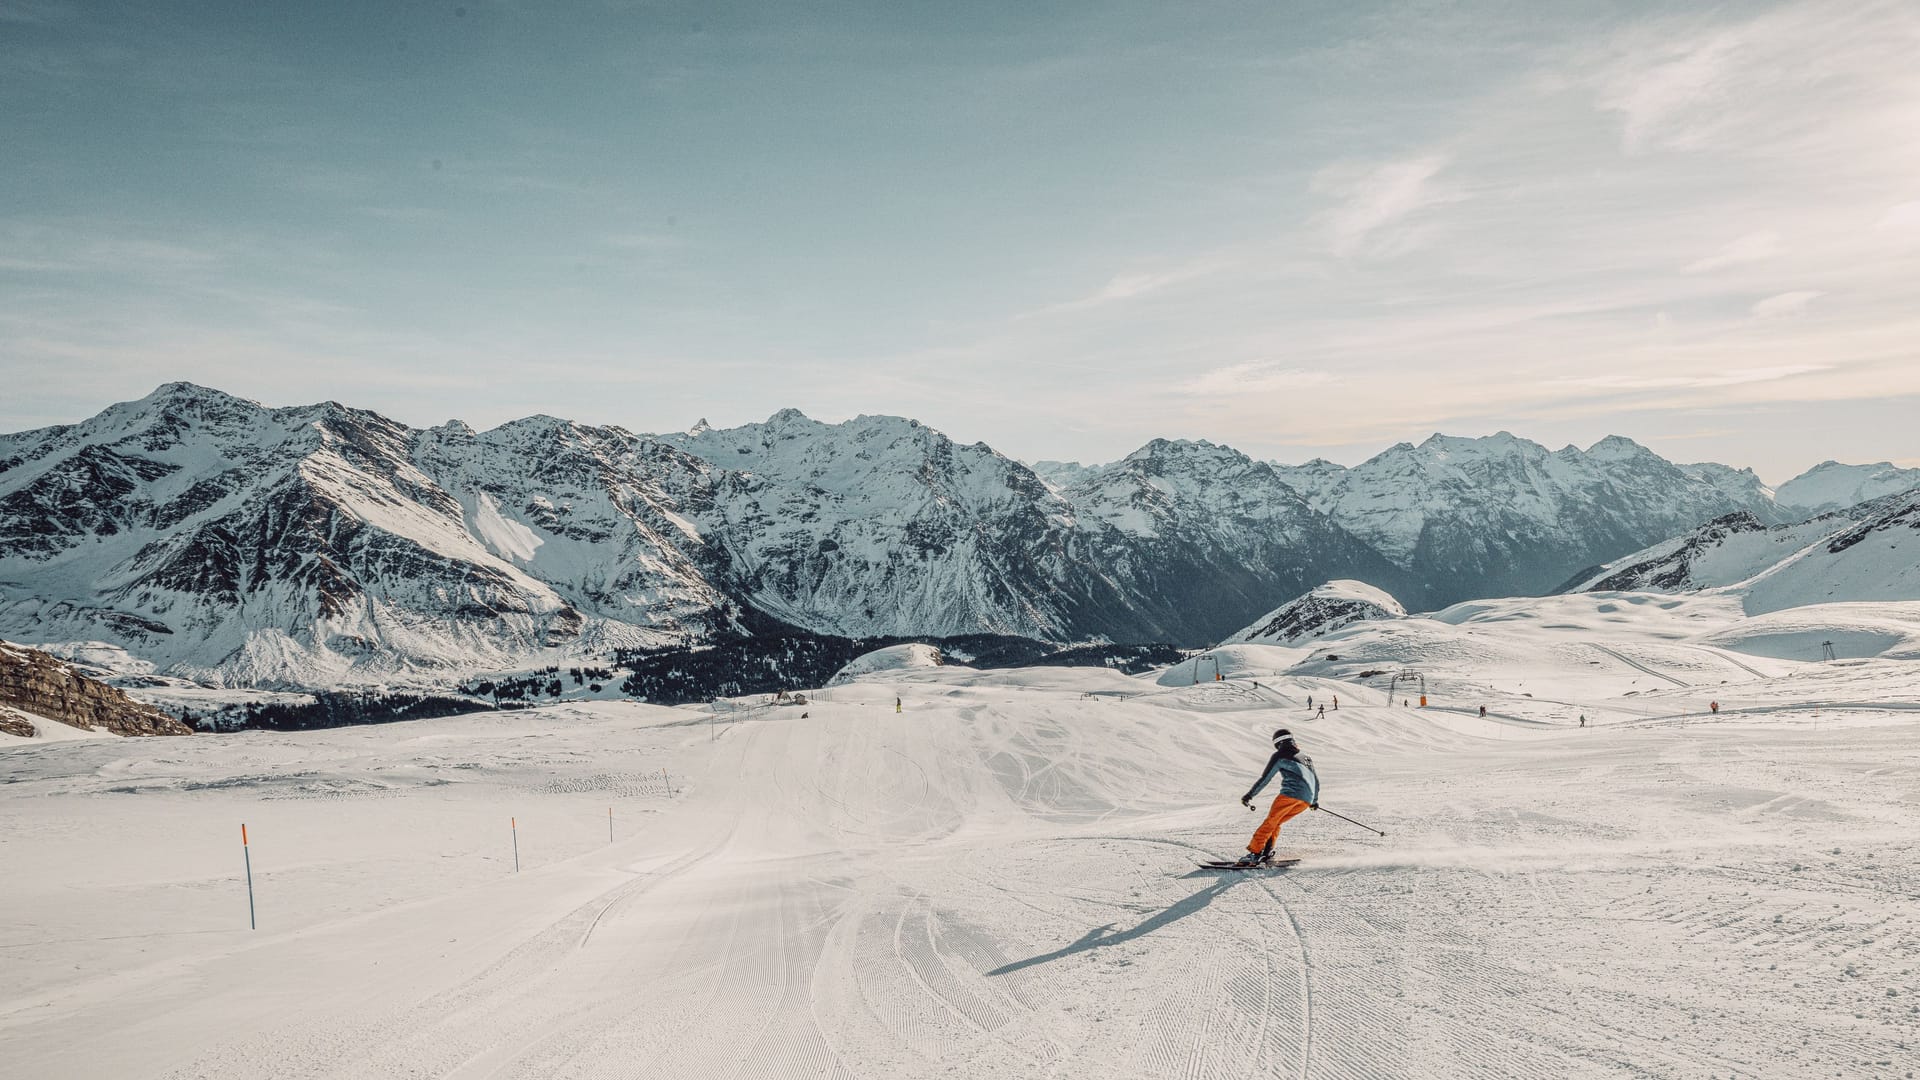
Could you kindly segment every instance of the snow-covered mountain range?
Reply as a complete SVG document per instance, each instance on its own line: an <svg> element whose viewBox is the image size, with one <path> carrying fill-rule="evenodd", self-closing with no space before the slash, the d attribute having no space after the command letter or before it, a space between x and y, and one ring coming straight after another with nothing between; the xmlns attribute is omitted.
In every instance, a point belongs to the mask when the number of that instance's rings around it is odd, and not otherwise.
<svg viewBox="0 0 1920 1080"><path fill-rule="evenodd" d="M480 433L457 421L422 430L336 403L276 409L178 382L77 424L0 436L0 634L30 642L108 641L172 674L223 683L309 685L429 678L789 626L855 636L1008 633L1053 640L1214 642L1287 598L1334 578L1360 579L1424 609L1471 596L1547 591L1574 573L1737 510L1766 522L1791 517L1749 471L1673 464L1622 438L1556 452L1510 435L1400 445L1351 470L1325 462L1279 467L1212 443L1157 440L1113 464L1025 466L982 444L961 445L911 419L868 416L828 425L786 409L764 423L653 436L536 415ZM1894 482L1873 469L1855 487Z"/></svg>
<svg viewBox="0 0 1920 1080"><path fill-rule="evenodd" d="M1920 488L1920 469L1899 468L1888 462L1865 465L1848 465L1828 460L1782 485L1775 493L1776 501L1782 509L1807 517L1850 508L1866 502Z"/></svg>
<svg viewBox="0 0 1920 1080"><path fill-rule="evenodd" d="M1321 460L1281 470L1281 476L1303 493L1310 504L1367 541L1425 587L1409 596L1420 607L1437 607L1477 597L1539 594L1564 583L1571 572L1670 536L1725 513L1740 510L1773 518L1772 495L1751 471L1710 464L1675 465L1625 437L1610 437L1583 451L1571 445L1557 451L1503 432L1479 439L1435 435L1419 445L1401 443L1350 469Z"/></svg>

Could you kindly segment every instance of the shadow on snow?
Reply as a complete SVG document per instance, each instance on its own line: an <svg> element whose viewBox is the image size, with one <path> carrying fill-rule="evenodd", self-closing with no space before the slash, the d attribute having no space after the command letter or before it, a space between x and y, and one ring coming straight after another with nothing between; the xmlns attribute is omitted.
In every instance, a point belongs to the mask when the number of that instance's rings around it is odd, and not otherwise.
<svg viewBox="0 0 1920 1080"><path fill-rule="evenodd" d="M1204 910L1211 902L1244 877L1236 875L1215 880L1196 892L1128 929L1115 931L1111 923L1091 929L1079 939L1053 951L1010 962L985 973L990 976L1005 975L1098 948L1126 943L1156 932L1175 922Z"/></svg>

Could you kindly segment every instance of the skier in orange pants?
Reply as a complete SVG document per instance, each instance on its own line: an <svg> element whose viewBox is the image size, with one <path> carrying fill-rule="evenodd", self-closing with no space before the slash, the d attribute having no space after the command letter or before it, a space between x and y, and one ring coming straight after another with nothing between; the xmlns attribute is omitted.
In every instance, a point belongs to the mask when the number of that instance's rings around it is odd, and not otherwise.
<svg viewBox="0 0 1920 1080"><path fill-rule="evenodd" d="M1267 816L1249 843L1248 854L1238 862L1242 865L1256 865L1271 861L1275 839L1284 822L1317 805L1319 781L1311 759L1301 754L1291 732L1283 727L1273 734L1275 751L1262 774L1241 800L1243 805L1252 808L1252 800L1277 775L1281 781L1281 788Z"/></svg>

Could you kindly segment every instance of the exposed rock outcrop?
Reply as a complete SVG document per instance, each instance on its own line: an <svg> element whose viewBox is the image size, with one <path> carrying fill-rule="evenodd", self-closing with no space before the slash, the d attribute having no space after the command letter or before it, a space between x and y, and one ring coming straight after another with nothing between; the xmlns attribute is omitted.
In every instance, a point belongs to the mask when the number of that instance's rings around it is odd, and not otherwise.
<svg viewBox="0 0 1920 1080"><path fill-rule="evenodd" d="M46 653L8 642L0 642L0 731L30 737L35 733L29 714L84 730L101 730L125 736L189 735L193 729L155 708L136 702L120 690L76 673L69 665Z"/></svg>

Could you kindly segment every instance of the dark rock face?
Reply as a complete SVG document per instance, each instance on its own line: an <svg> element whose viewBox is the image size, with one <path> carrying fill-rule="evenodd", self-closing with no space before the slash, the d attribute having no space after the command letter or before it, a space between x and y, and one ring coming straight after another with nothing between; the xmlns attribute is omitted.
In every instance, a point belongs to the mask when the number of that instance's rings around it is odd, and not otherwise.
<svg viewBox="0 0 1920 1080"><path fill-rule="evenodd" d="M30 713L84 730L102 730L125 736L187 735L193 732L187 725L149 706L134 701L119 690L75 673L68 665L47 653L0 641L0 731L31 737L34 733L31 723L18 713Z"/></svg>

